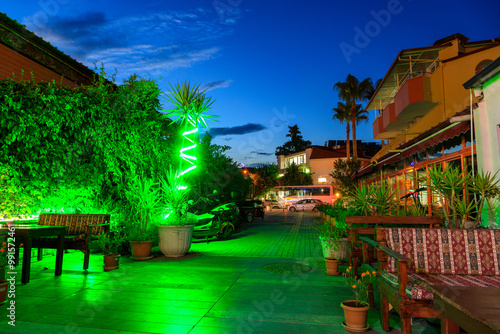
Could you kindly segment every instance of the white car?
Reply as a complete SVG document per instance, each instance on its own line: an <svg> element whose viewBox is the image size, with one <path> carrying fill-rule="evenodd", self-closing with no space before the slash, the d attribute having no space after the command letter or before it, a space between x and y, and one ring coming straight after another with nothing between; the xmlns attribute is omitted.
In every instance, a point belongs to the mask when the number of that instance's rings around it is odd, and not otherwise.
<svg viewBox="0 0 500 334"><path fill-rule="evenodd" d="M319 200L315 199L303 199L291 204L287 205L287 209L292 212L294 212L298 210L301 211L312 211L316 212L317 210L317 205L322 204L323 204L323 202Z"/></svg>

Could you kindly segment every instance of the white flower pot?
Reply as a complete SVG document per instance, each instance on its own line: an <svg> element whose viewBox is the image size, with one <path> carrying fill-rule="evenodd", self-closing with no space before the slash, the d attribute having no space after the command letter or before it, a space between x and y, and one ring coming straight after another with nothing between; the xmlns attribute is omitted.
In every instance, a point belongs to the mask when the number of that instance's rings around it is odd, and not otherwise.
<svg viewBox="0 0 500 334"><path fill-rule="evenodd" d="M333 246L326 240L324 238L320 237L320 241L322 246L323 254L324 258L335 258L340 260L341 261L345 261L348 257L347 238L343 238L339 240L339 243L337 251L333 251Z"/></svg>
<svg viewBox="0 0 500 334"><path fill-rule="evenodd" d="M184 256L190 249L193 231L193 225L188 225L184 226L158 226L159 240L159 247L162 253L167 257L175 257L173 258Z"/></svg>

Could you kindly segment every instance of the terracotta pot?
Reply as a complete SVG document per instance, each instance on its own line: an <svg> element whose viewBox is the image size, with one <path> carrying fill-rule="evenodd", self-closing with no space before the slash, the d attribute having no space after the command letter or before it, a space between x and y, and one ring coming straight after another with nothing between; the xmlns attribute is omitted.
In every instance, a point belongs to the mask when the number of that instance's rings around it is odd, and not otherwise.
<svg viewBox="0 0 500 334"><path fill-rule="evenodd" d="M325 258L326 268L326 273L329 275L337 276L340 273L338 269L339 260L335 258Z"/></svg>
<svg viewBox="0 0 500 334"><path fill-rule="evenodd" d="M132 259L137 260L146 260L152 258L151 253L151 252L153 241L131 241L132 247Z"/></svg>
<svg viewBox="0 0 500 334"><path fill-rule="evenodd" d="M119 264L120 254L111 254L107 255L104 255L104 271L109 271L114 270L119 268Z"/></svg>
<svg viewBox="0 0 500 334"><path fill-rule="evenodd" d="M193 225L188 225L184 226L158 226L159 240L159 247L163 254L167 257L172 257L174 258L184 256L189 250L191 245L193 230Z"/></svg>
<svg viewBox="0 0 500 334"><path fill-rule="evenodd" d="M355 300L342 301L341 306L344 310L345 321L346 327L354 329L358 332L359 331L365 331L368 329L367 324L367 314L370 307L369 305L363 304L363 306L355 306L357 305Z"/></svg>
<svg viewBox="0 0 500 334"><path fill-rule="evenodd" d="M8 288L9 282L5 280L0 280L0 304L4 304L5 303L7 298Z"/></svg>

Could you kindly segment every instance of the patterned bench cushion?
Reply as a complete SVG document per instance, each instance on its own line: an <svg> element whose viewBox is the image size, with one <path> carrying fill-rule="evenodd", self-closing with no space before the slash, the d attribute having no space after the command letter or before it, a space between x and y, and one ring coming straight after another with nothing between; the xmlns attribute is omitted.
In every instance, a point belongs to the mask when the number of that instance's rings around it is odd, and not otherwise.
<svg viewBox="0 0 500 334"><path fill-rule="evenodd" d="M73 235L77 236L86 234L86 230L88 225L102 224L109 223L110 215L106 214L42 214L39 215L38 225L59 226L67 226L66 235ZM92 227L92 234L97 235L101 234L103 230L103 226Z"/></svg>
<svg viewBox="0 0 500 334"><path fill-rule="evenodd" d="M385 233L388 247L399 252L411 260L409 272L420 273L456 275L485 275L496 276L500 275L500 230L496 229L469 230L463 229L440 229L418 228L382 228ZM397 272L397 264L395 258L389 257L387 272Z"/></svg>
<svg viewBox="0 0 500 334"><path fill-rule="evenodd" d="M432 285L461 286L495 287L500 288L500 277L498 276L457 275L427 274L422 274L410 273L408 277L409 284L406 288L406 294L413 300L433 300L433 293L425 287L427 286ZM394 273L382 272L381 277L395 287L398 287L398 278Z"/></svg>

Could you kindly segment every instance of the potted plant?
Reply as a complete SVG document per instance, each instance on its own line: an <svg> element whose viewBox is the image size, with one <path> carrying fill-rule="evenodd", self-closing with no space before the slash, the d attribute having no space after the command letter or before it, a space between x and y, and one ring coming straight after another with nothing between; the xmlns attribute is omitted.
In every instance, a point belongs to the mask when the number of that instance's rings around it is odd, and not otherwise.
<svg viewBox="0 0 500 334"><path fill-rule="evenodd" d="M368 330L369 326L367 324L367 313L370 307L368 301L369 296L368 289L371 284L375 283L376 279L376 272L374 271L370 273L369 271L364 272L358 277L354 276L354 270L350 265L343 275L346 283L353 291L355 298L354 300L347 300L342 302L341 306L344 310L345 320L343 325L346 330L356 332L362 332Z"/></svg>
<svg viewBox="0 0 500 334"><path fill-rule="evenodd" d="M132 221L128 227L128 238L131 242L132 248L132 259L137 260L147 260L152 258L151 251L156 232L155 220L160 212L160 194L159 185L149 178L134 175L129 183L126 192L126 196L131 207Z"/></svg>
<svg viewBox="0 0 500 334"><path fill-rule="evenodd" d="M320 221L316 227L320 235L320 241L322 245L324 258L325 258L326 270L327 275L339 275L338 266L339 260L339 250L341 246L346 247L342 241L345 237L345 231L341 228L334 225L327 221Z"/></svg>
<svg viewBox="0 0 500 334"><path fill-rule="evenodd" d="M159 248L166 257L180 257L185 255L190 249L195 219L193 214L188 213L188 209L193 205L193 201L189 199L189 190L181 186L179 174L171 168L170 168L160 182L162 194L162 200L165 205L164 217L162 218L159 227L158 225Z"/></svg>
<svg viewBox="0 0 500 334"><path fill-rule="evenodd" d="M123 245L124 239L121 233L116 231L114 232L107 233L99 236L98 243L104 253L104 271L108 271L118 269L119 267L120 251Z"/></svg>

